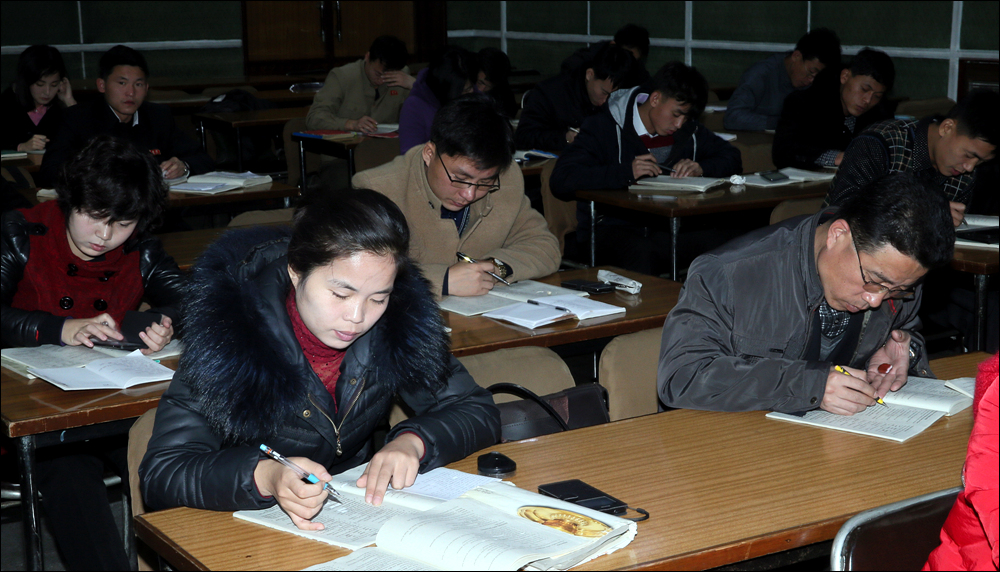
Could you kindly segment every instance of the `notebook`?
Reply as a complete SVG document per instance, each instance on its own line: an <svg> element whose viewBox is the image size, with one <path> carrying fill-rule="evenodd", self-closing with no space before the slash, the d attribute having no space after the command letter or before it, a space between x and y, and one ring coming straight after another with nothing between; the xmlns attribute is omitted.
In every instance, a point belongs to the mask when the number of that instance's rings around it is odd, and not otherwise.
<svg viewBox="0 0 1000 572"><path fill-rule="evenodd" d="M530 300L525 303L519 303L503 307L496 310L484 313L483 316L512 323L526 328L533 329L559 321L575 318L580 320L617 314L626 312L625 308L573 295L559 295Z"/></svg>
<svg viewBox="0 0 1000 572"><path fill-rule="evenodd" d="M686 191L693 192L703 192L712 187L729 182L726 178L692 177L674 178L667 175L661 175L659 176L642 179L628 188L630 192L638 194L647 194L652 190Z"/></svg>
<svg viewBox="0 0 1000 572"><path fill-rule="evenodd" d="M509 286L497 284L490 293L482 296L447 296L439 303L441 309L467 316L477 315L521 302L526 302L531 299L539 299L550 296L567 295L582 297L588 296L588 293L550 285L532 280L524 280L513 284Z"/></svg>
<svg viewBox="0 0 1000 572"><path fill-rule="evenodd" d="M788 185L804 182L823 181L831 181L834 177L836 173L828 172L817 172L804 170L791 167L787 167L779 171L790 178L777 181L769 181L765 179L758 174L747 175L745 184L748 186L773 187Z"/></svg>

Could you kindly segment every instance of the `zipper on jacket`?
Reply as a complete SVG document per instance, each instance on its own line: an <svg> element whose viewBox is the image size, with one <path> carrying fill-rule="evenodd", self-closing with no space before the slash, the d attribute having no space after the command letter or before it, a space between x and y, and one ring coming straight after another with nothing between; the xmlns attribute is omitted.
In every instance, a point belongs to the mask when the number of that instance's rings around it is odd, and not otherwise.
<svg viewBox="0 0 1000 572"><path fill-rule="evenodd" d="M349 414L360 397L367 379L363 378L360 385L345 411L344 416L339 426L333 421L323 408L315 400L312 394L307 395L309 400L328 420L331 424L334 430L336 438L336 454L339 458L343 453L341 444L340 431L346 421Z"/></svg>
<svg viewBox="0 0 1000 572"><path fill-rule="evenodd" d="M853 363L858 356L858 351L860 347L863 340L870 317L871 313L869 312L865 312L861 329L859 333L859 337L855 348L854 348L850 362Z"/></svg>

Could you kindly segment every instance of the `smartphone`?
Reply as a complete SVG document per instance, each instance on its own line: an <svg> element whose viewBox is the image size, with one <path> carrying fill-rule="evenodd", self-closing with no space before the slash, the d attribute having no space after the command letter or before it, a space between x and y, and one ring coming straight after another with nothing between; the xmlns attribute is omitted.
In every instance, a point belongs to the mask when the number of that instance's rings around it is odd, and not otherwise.
<svg viewBox="0 0 1000 572"><path fill-rule="evenodd" d="M104 340L94 337L89 338L94 344L124 350L147 349L148 347L138 334L154 323L162 322L163 314L149 312L127 311L121 325L120 332L124 335L124 340L116 340L111 338Z"/></svg>
<svg viewBox="0 0 1000 572"><path fill-rule="evenodd" d="M570 289L583 291L594 294L600 294L613 292L615 288L613 285L595 281L591 281L579 279L562 281L561 286Z"/></svg>
<svg viewBox="0 0 1000 572"><path fill-rule="evenodd" d="M772 182L776 182L786 180L790 178L783 173L777 170L769 171L761 172L760 176L766 180Z"/></svg>
<svg viewBox="0 0 1000 572"><path fill-rule="evenodd" d="M622 515L626 513L627 504L578 479L545 484L538 486L538 492L543 495L559 499L612 515Z"/></svg>

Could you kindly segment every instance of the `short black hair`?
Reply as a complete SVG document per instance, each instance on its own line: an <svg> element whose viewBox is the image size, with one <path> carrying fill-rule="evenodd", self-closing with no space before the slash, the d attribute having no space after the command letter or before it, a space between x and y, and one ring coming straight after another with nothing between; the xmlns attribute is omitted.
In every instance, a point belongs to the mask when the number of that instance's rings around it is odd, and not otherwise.
<svg viewBox="0 0 1000 572"><path fill-rule="evenodd" d="M705 77L693 67L678 61L673 61L662 66L651 79L649 85L652 91L657 91L667 98L673 98L683 104L691 104L689 115L695 117L703 110L706 104L708 95L708 83Z"/></svg>
<svg viewBox="0 0 1000 572"><path fill-rule="evenodd" d="M856 194L838 211L834 219L844 219L849 225L859 250L870 254L890 245L904 255L912 258L929 270L943 266L950 262L954 255L955 230L948 200L941 192L910 173L899 172L886 175L869 183L863 191Z"/></svg>
<svg viewBox="0 0 1000 572"><path fill-rule="evenodd" d="M885 86L887 92L892 90L895 76L895 69L891 58L886 52L865 47L853 59L849 68L853 76L869 76L879 83Z"/></svg>
<svg viewBox="0 0 1000 572"><path fill-rule="evenodd" d="M628 23L621 27L614 35L614 43L623 48L638 48L641 54L641 58L647 57L649 53L650 42L649 37L649 33L647 29L632 23Z"/></svg>
<svg viewBox="0 0 1000 572"><path fill-rule="evenodd" d="M406 45L403 41L396 37L391 35L383 35L375 39L368 50L369 58L370 62L381 61L385 67L385 71L391 71L400 70L404 67L409 56Z"/></svg>
<svg viewBox="0 0 1000 572"><path fill-rule="evenodd" d="M595 78L599 80L611 79L612 85L616 88L622 84L636 61L633 55L627 50L620 46L608 43L599 49L590 60L583 66L581 71L585 73L587 69L593 69Z"/></svg>
<svg viewBox="0 0 1000 572"><path fill-rule="evenodd" d="M364 252L382 256L392 256L398 269L409 262L408 254L410 235L404 215L391 199L373 190L360 188L341 193L316 192L303 195L296 209L293 219L293 227L287 253L289 266L304 278L315 269L329 264L340 258Z"/></svg>
<svg viewBox="0 0 1000 572"><path fill-rule="evenodd" d="M998 108L1000 108L1000 95L995 91L985 88L980 88L972 91L964 97L949 111L947 118L955 120L960 134L970 138L983 140L995 147L998 145Z"/></svg>
<svg viewBox="0 0 1000 572"><path fill-rule="evenodd" d="M99 61L99 70L98 77L106 81L116 66L131 66L140 68L148 80L149 76L149 69L146 61L144 57L141 53L134 49L123 45L116 45L103 54Z"/></svg>
<svg viewBox="0 0 1000 572"><path fill-rule="evenodd" d="M17 66L17 74L14 85L14 92L18 101L25 111L34 109L35 105L30 92L30 86L38 81L43 77L54 73L59 75L60 79L67 76L66 67L60 53L56 48L46 45L32 45L24 50L19 56ZM53 104L59 100L54 98Z"/></svg>
<svg viewBox="0 0 1000 572"><path fill-rule="evenodd" d="M478 78L479 65L477 56L471 52L461 47L449 47L437 57L433 59L427 69L425 80L428 87L442 106L461 96L467 85L475 86Z"/></svg>
<svg viewBox="0 0 1000 572"><path fill-rule="evenodd" d="M801 53L804 61L808 60L817 59L828 68L833 68L840 65L841 53L840 39L835 32L827 28L818 28L802 36L794 48Z"/></svg>
<svg viewBox="0 0 1000 572"><path fill-rule="evenodd" d="M473 161L478 169L487 170L499 167L498 174L503 173L509 166L512 160L515 147L513 129L509 120L503 113L498 104L491 98L482 94L469 94L456 99L438 110L432 124L430 141L435 144L437 153L457 157L466 157Z"/></svg>
<svg viewBox="0 0 1000 572"><path fill-rule="evenodd" d="M168 190L159 166L151 153L141 149L129 140L105 134L94 138L61 168L56 185L58 203L66 218L74 211L79 211L99 219L108 219L112 221L135 221L137 227L129 241L139 239L150 228L158 222L168 203Z"/></svg>
<svg viewBox="0 0 1000 572"><path fill-rule="evenodd" d="M512 66L507 54L498 48L492 47L487 47L480 50L478 54L480 65L480 69L485 73L486 79L496 86L501 86L508 85Z"/></svg>

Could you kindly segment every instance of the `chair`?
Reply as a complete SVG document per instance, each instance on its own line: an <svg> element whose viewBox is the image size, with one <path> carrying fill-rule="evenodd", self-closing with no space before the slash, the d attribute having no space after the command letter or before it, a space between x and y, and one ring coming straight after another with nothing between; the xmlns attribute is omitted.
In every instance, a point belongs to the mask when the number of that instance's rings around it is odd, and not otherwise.
<svg viewBox="0 0 1000 572"><path fill-rule="evenodd" d="M131 505L131 518L143 514L147 511L142 499L139 480L138 469L147 448L153 429L155 419L156 407L140 416L130 429L127 453L127 459ZM154 570L143 554L139 554L139 546L134 537L134 525L130 522L125 528L126 532L132 534L129 539L131 547L130 553L137 560L139 570ZM137 563L133 560L133 566Z"/></svg>
<svg viewBox="0 0 1000 572"><path fill-rule="evenodd" d="M749 144L739 137L731 143L741 152L742 164L744 173L754 173L764 171L774 170L775 166L772 159L773 135L767 134L765 142L760 142Z"/></svg>
<svg viewBox="0 0 1000 572"><path fill-rule="evenodd" d="M795 216L817 213L822 207L825 198L807 198L805 199L789 199L781 202L774 208L770 217L770 224L772 225Z"/></svg>
<svg viewBox="0 0 1000 572"><path fill-rule="evenodd" d="M575 382L567 365L555 352L547 348L530 346L524 347L502 349L487 353L462 357L458 360L466 367L476 383L484 388L499 382L512 382L521 385L542 396L557 392L575 386ZM395 404L390 414L389 422L392 427L410 416L399 404ZM494 396L495 402L500 403L519 399L512 395L501 394Z"/></svg>
<svg viewBox="0 0 1000 572"><path fill-rule="evenodd" d="M940 531L962 487L949 489L912 498L862 512L847 521L836 534L831 550L831 570L920 570L930 554L940 543Z"/></svg>
<svg viewBox="0 0 1000 572"><path fill-rule="evenodd" d="M558 240L561 255L565 252L565 236L576 230L578 225L577 214L577 201L562 201L554 196L550 188L550 179L556 164L557 160L549 160L543 167L540 177L541 181L541 187L542 207L549 230Z"/></svg>
<svg viewBox="0 0 1000 572"><path fill-rule="evenodd" d="M291 137L292 133L306 130L306 118L296 118L288 121L284 126L282 136L285 152L286 162L288 174L287 183L292 186L299 186L301 175L301 169L299 161L299 148L298 144L291 141ZM321 156L317 154L306 152L306 161L307 173L311 173L316 171L320 168L321 162Z"/></svg>
<svg viewBox="0 0 1000 572"><path fill-rule="evenodd" d="M250 226L280 223L291 223L295 208L285 208L287 209L261 210L249 211L238 214L228 223L227 227Z"/></svg>
<svg viewBox="0 0 1000 572"><path fill-rule="evenodd" d="M920 100L910 100L899 103L896 110L896 115L907 115L912 116L918 119L934 115L946 115L957 102L947 97L940 97Z"/></svg>
<svg viewBox="0 0 1000 572"><path fill-rule="evenodd" d="M609 414L612 422L623 419L651 414L658 412L657 375L662 332L659 327L630 334L620 335L607 344L601 354L599 364L598 380L608 391Z"/></svg>
<svg viewBox="0 0 1000 572"><path fill-rule="evenodd" d="M355 173L359 172L379 166L389 162L400 155L400 144L398 138L387 139L379 138L366 138L359 143L354 151Z"/></svg>

